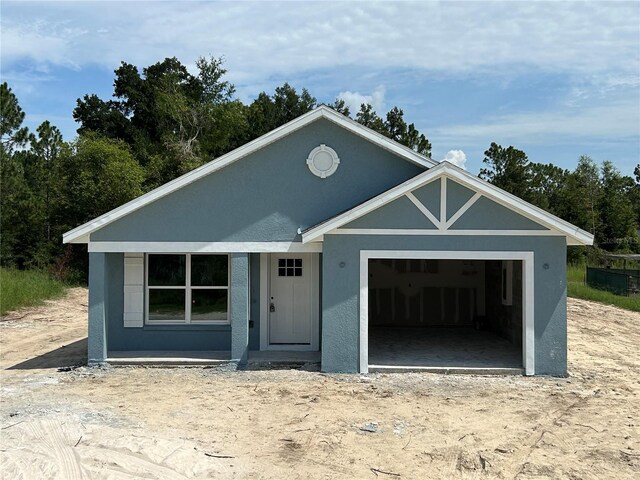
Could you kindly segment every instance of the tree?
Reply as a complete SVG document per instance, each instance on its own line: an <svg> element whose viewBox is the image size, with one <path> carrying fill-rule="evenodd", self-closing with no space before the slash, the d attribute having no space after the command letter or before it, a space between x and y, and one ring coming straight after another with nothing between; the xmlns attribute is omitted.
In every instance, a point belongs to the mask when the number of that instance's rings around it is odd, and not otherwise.
<svg viewBox="0 0 640 480"><path fill-rule="evenodd" d="M27 127L22 127L25 115L18 103L17 97L13 93L6 82L0 84L0 103L1 107L0 126L1 143L4 150L7 154L11 154L15 147L22 146L28 142L28 131Z"/></svg>
<svg viewBox="0 0 640 480"><path fill-rule="evenodd" d="M636 218L629 194L635 186L632 177L623 177L610 161L604 161L601 168L602 178L602 194L599 199L599 208L602 220L602 229L599 243L605 248L612 250L622 247L636 247L638 243Z"/></svg>
<svg viewBox="0 0 640 480"><path fill-rule="evenodd" d="M56 188L54 184L56 180L54 173L59 154L63 146L63 138L58 128L51 125L49 121L44 121L37 129L37 136L32 136L31 139L32 158L34 158L34 164L29 170L33 177L33 183L31 187L32 192L39 192L43 202L43 207L45 218L45 224L46 240L51 241L51 201L52 191Z"/></svg>
<svg viewBox="0 0 640 480"><path fill-rule="evenodd" d="M533 197L531 186L531 170L529 161L527 155L522 151L511 146L504 148L499 144L492 142L488 150L484 152L485 157L483 161L487 167L480 170L479 176L500 188L527 201L531 201Z"/></svg>
<svg viewBox="0 0 640 480"><path fill-rule="evenodd" d="M65 150L61 158L58 174L62 181L66 197L59 202L60 214L64 219L58 226L61 234L67 229L72 228L94 218L135 198L143 193L141 186L144 179L144 171L134 159L128 146L122 141L103 138L94 134L81 136Z"/></svg>
<svg viewBox="0 0 640 480"><path fill-rule="evenodd" d="M248 107L246 112L247 116L247 135L244 141L250 141L308 112L317 106L317 101L304 87L299 95L296 89L287 83L281 86L276 88L274 93L271 97L265 91L261 92L258 96Z"/></svg>
<svg viewBox="0 0 640 480"><path fill-rule="evenodd" d="M418 131L413 123L407 124L404 118L404 111L395 106L386 114L386 121L377 115L370 104L361 104L361 107L356 116L356 121L365 126L384 135L389 138L412 149L417 152L428 157L431 155L431 145L425 136Z"/></svg>
<svg viewBox="0 0 640 480"><path fill-rule="evenodd" d="M0 129L1 138L0 149L0 260L3 265L24 265L24 255L20 252L21 236L27 230L28 220L32 211L30 203L30 193L25 181L24 172L24 166L20 160L21 152L15 149L23 146L27 143L29 136L28 128L22 126L25 114L19 104L18 100L6 82L0 84L0 98L1 106Z"/></svg>
<svg viewBox="0 0 640 480"><path fill-rule="evenodd" d="M640 164L637 164L634 170L635 182L634 187L629 193L633 207L634 206L636 217L636 223L640 229Z"/></svg>
<svg viewBox="0 0 640 480"><path fill-rule="evenodd" d="M568 176L571 175L569 171L556 166L551 163L545 164L530 162L531 186L531 202L535 205L557 215L561 212L563 197L563 192L566 185Z"/></svg>
<svg viewBox="0 0 640 480"><path fill-rule="evenodd" d="M387 129L383 120L377 114L371 105L362 103L360 109L356 115L356 121L366 127L385 135L387 135Z"/></svg>
<svg viewBox="0 0 640 480"><path fill-rule="evenodd" d="M329 105L328 106L339 113L340 113L346 116L346 117L350 117L350 110L346 103L343 99L336 99L333 104Z"/></svg>
<svg viewBox="0 0 640 480"><path fill-rule="evenodd" d="M237 142L242 140L246 127L244 116L237 113L243 109L233 100L234 86L223 79L226 73L222 58L199 58L196 62L198 73L194 75L174 56L144 68L141 74L136 66L124 62L115 70L114 91L114 100L104 101L93 94L78 100L73 116L80 124L79 133L95 132L102 136L126 141L138 163L149 168L150 175L146 182L147 188L152 188L194 168L237 146Z"/></svg>

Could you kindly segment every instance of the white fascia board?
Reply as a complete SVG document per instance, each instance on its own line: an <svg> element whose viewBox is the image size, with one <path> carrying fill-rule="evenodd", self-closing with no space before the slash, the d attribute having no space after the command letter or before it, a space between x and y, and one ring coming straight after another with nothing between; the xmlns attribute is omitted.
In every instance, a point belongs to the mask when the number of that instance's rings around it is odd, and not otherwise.
<svg viewBox="0 0 640 480"><path fill-rule="evenodd" d="M89 242L88 247L89 252L115 253L122 252L163 253L284 253L288 252L295 253L307 252L312 253L322 252L323 243L314 243L306 245L299 242Z"/></svg>
<svg viewBox="0 0 640 480"><path fill-rule="evenodd" d="M314 241L319 237L336 229L398 198L406 193L429 183L439 178L438 174L442 169L444 164L442 163L427 171L416 176L351 209L302 233L302 242L305 243Z"/></svg>
<svg viewBox="0 0 640 480"><path fill-rule="evenodd" d="M522 215L535 222L566 236L568 245L593 245L593 236L587 232L507 192L447 162L441 163L427 171L328 221L310 229L302 234L303 243L316 241L319 236L326 234L388 203L413 190L445 176L484 195L499 204ZM448 230L448 234L455 235L455 230Z"/></svg>
<svg viewBox="0 0 640 480"><path fill-rule="evenodd" d="M435 161L416 152L410 148L398 143L371 129L360 124L352 119L341 114L326 106L321 106L323 113L323 117L337 124L386 150L414 163L425 168L430 168L439 164Z"/></svg>
<svg viewBox="0 0 640 480"><path fill-rule="evenodd" d="M448 164L446 170L446 175L450 178L474 190L480 190L481 193L497 203L520 214L533 221L564 234L581 245L592 245L594 237L587 232L566 221L507 192L455 166Z"/></svg>
<svg viewBox="0 0 640 480"><path fill-rule="evenodd" d="M222 156L159 187L121 206L63 234L63 243L88 243L87 235L124 216L175 191L244 157L253 153L311 123L321 118L329 120L373 143L405 159L425 168L433 166L436 162L423 156L404 146L354 121L326 106L321 106Z"/></svg>

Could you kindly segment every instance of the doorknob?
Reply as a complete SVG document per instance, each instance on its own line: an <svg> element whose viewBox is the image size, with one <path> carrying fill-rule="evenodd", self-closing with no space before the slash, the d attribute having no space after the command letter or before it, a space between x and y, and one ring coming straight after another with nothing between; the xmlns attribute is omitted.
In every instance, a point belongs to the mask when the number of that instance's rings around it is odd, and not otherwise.
<svg viewBox="0 0 640 480"><path fill-rule="evenodd" d="M270 303L270 312L275 312L275 307L274 303Z"/></svg>

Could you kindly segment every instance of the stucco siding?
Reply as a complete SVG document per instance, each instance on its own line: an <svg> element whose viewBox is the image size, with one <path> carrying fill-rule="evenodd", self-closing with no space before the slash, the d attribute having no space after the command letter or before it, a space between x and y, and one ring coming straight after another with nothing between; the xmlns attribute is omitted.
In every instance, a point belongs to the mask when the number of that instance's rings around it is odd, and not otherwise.
<svg viewBox="0 0 640 480"><path fill-rule="evenodd" d="M439 217L441 196L440 198L441 181L438 179L412 191L411 193L429 210L437 217Z"/></svg>
<svg viewBox="0 0 640 480"><path fill-rule="evenodd" d="M465 187L454 181L447 179L446 214L447 221L477 192Z"/></svg>
<svg viewBox="0 0 640 480"><path fill-rule="evenodd" d="M566 245L564 237L456 236L437 237L365 235L325 235L323 255L323 296L322 369L331 372L357 372L359 359L359 288L360 250L472 251L529 251L534 253L535 374L566 375L567 361L566 297Z"/></svg>
<svg viewBox="0 0 640 480"><path fill-rule="evenodd" d="M347 229L352 228L377 229L384 228L407 229L434 229L436 228L418 209L405 195L353 221L348 223L342 227Z"/></svg>
<svg viewBox="0 0 640 480"><path fill-rule="evenodd" d="M91 241L177 241L194 242L293 241L300 240L297 231L319 223L421 173L424 169L397 156L326 120L321 119L256 152L186 186L110 224L91 234ZM341 162L337 171L330 177L322 179L309 172L306 160L310 151L322 143L332 147L338 154Z"/></svg>
<svg viewBox="0 0 640 480"><path fill-rule="evenodd" d="M547 230L547 228L483 196L475 202L450 228L454 230L458 229L462 230L469 229L510 230Z"/></svg>
<svg viewBox="0 0 640 480"><path fill-rule="evenodd" d="M107 306L106 310L107 320L107 351L163 350L178 351L231 350L231 327L227 325L145 325L140 328L124 328L123 323L124 297L124 263L123 254L116 253L102 254L106 256L106 280L108 287Z"/></svg>

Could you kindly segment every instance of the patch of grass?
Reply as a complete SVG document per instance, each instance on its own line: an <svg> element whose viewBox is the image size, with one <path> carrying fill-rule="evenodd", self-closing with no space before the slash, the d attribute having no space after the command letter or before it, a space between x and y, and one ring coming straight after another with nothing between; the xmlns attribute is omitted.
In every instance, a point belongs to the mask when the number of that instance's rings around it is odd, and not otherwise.
<svg viewBox="0 0 640 480"><path fill-rule="evenodd" d="M0 315L24 307L40 305L47 299L59 297L64 293L67 287L64 283L54 279L45 272L34 270L28 270L24 271L7 268L0 268Z"/></svg>
<svg viewBox="0 0 640 480"><path fill-rule="evenodd" d="M613 305L625 309L633 311L640 312L640 296L634 296L628 297L615 294L611 292L590 287L585 282L585 265L567 265L568 291L568 296Z"/></svg>

